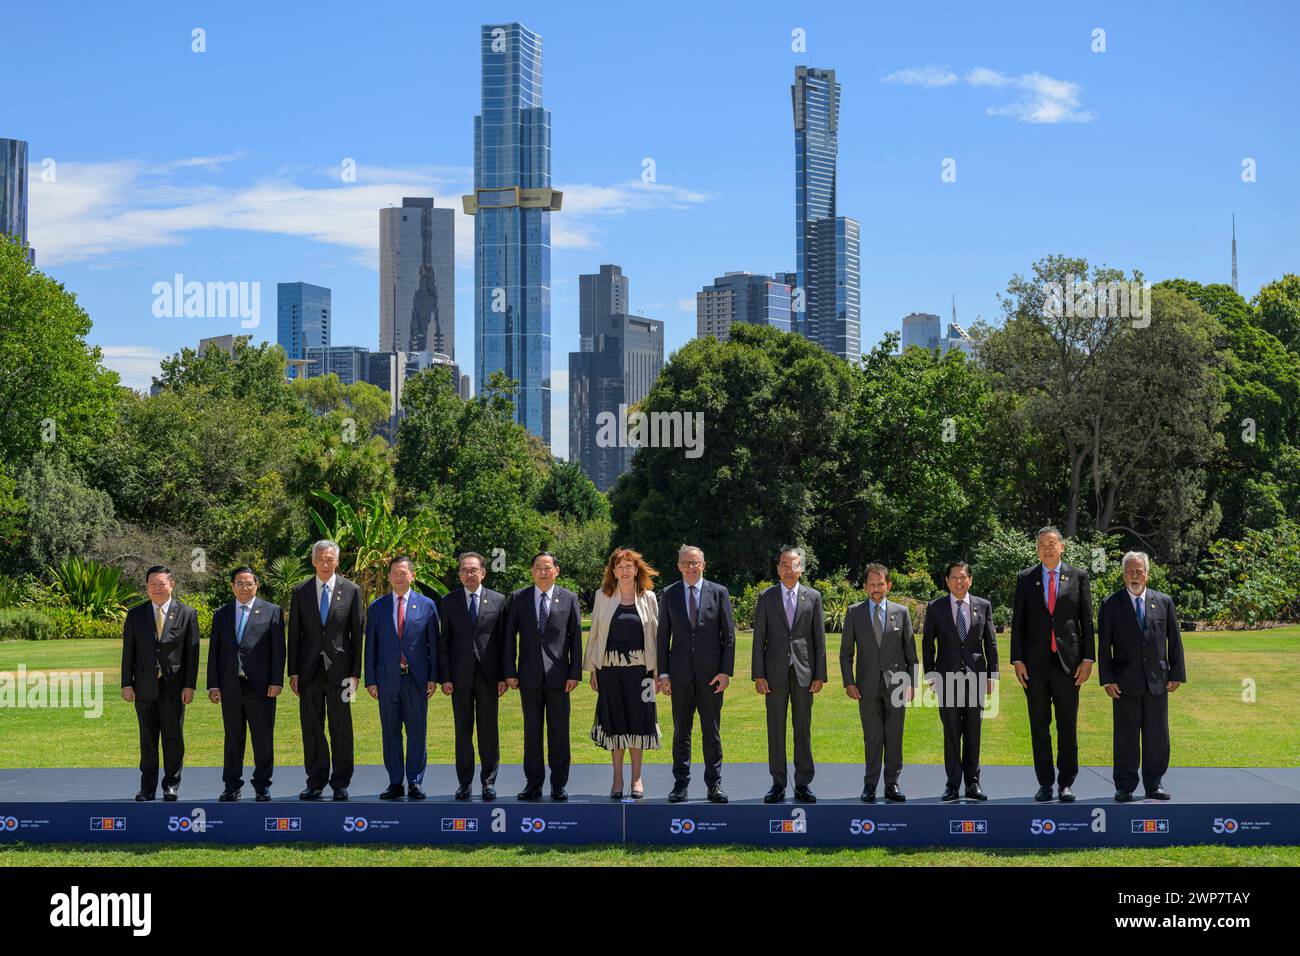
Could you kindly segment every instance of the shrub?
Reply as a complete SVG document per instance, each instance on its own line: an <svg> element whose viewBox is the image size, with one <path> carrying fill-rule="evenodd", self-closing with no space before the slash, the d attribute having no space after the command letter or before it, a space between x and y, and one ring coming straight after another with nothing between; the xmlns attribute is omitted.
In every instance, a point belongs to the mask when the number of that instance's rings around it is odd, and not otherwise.
<svg viewBox="0 0 1300 956"><path fill-rule="evenodd" d="M55 624L47 614L33 608L11 608L0 610L0 640L49 640L57 637Z"/></svg>
<svg viewBox="0 0 1300 956"><path fill-rule="evenodd" d="M1259 626L1271 620L1300 620L1300 523L1285 521L1269 531L1248 530L1241 541L1222 539L1211 545L1201 575L1206 599L1206 613L1210 620L1224 624L1242 624L1248 627Z"/></svg>
<svg viewBox="0 0 1300 956"><path fill-rule="evenodd" d="M28 605L37 597L40 589L37 581L29 576L13 577L5 575L0 575L0 609L14 608Z"/></svg>
<svg viewBox="0 0 1300 956"><path fill-rule="evenodd" d="M48 569L49 582L47 591L57 602L96 618L123 620L129 606L141 600L141 596L124 582L121 569L92 560L70 557L59 564Z"/></svg>
<svg viewBox="0 0 1300 956"><path fill-rule="evenodd" d="M62 640L103 639L121 640L123 628L122 622L113 619L92 617L69 607L55 607L43 610L54 626L53 638Z"/></svg>

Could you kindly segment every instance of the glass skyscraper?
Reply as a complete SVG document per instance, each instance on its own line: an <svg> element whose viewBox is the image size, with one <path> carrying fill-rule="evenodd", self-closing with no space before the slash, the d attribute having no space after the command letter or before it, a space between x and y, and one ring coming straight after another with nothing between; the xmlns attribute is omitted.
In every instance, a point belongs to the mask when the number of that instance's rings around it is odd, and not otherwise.
<svg viewBox="0 0 1300 956"><path fill-rule="evenodd" d="M550 113L542 105L542 38L518 23L481 27L481 114L474 119L475 165L475 193L464 198L465 213L475 216L475 291L476 387L481 390L490 374L499 370L520 384L516 397L516 420L550 447L551 418L550 289L550 213L560 209L562 195L551 188Z"/></svg>
<svg viewBox="0 0 1300 956"><path fill-rule="evenodd" d="M308 359L308 350L328 348L331 343L330 323L331 301L330 289L302 282L277 284L277 342L285 351L289 359Z"/></svg>
<svg viewBox="0 0 1300 956"><path fill-rule="evenodd" d="M13 236L25 244L27 240L28 180L27 141L0 138L0 236ZM34 262L34 254L29 250L28 259Z"/></svg>
<svg viewBox="0 0 1300 956"><path fill-rule="evenodd" d="M454 273L454 210L435 208L433 198L404 197L401 206L380 209L380 264L379 339L381 351L437 352L454 357L455 344Z"/></svg>
<svg viewBox="0 0 1300 956"><path fill-rule="evenodd" d="M860 270L858 222L836 215L836 189L839 111L841 88L835 77L835 71L799 66L791 89L795 135L796 215L796 297L802 289L804 309L793 312L793 329L833 353L854 362L860 359Z"/></svg>

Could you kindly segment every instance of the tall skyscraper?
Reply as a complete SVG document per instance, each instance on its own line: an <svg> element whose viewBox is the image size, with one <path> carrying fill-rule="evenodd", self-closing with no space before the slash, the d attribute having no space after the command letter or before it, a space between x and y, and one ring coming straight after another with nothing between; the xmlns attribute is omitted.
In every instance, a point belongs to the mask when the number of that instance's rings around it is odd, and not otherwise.
<svg viewBox="0 0 1300 956"><path fill-rule="evenodd" d="M628 280L618 265L601 265L598 273L579 275L580 352L590 352L597 322L610 315L628 312Z"/></svg>
<svg viewBox="0 0 1300 956"><path fill-rule="evenodd" d="M453 356L455 343L454 268L454 210L434 208L434 199L403 197L402 206L380 209L379 339L381 351L433 351Z"/></svg>
<svg viewBox="0 0 1300 956"><path fill-rule="evenodd" d="M1237 247L1235 235L1235 212L1232 218L1231 268L1231 282L1233 291L1237 293L1238 287L1237 254Z"/></svg>
<svg viewBox="0 0 1300 956"><path fill-rule="evenodd" d="M697 337L711 336L725 342L729 340L731 325L740 322L759 325L770 325L787 332L792 330L790 286L768 276L736 271L717 278L697 294Z"/></svg>
<svg viewBox="0 0 1300 956"><path fill-rule="evenodd" d="M308 349L328 348L331 343L331 289L301 282L277 284L278 315L277 320L277 341L291 360L308 358Z"/></svg>
<svg viewBox="0 0 1300 956"><path fill-rule="evenodd" d="M911 313L903 318L901 348L905 350L909 347L916 346L925 349L940 348L940 319L937 314L921 313Z"/></svg>
<svg viewBox="0 0 1300 956"><path fill-rule="evenodd" d="M14 236L24 243L28 240L27 226L28 204L28 142L21 140L0 138L0 236ZM28 251L29 261L34 262L34 252Z"/></svg>
<svg viewBox="0 0 1300 956"><path fill-rule="evenodd" d="M662 368L664 355L663 322L645 317L620 313L603 313L592 320L593 349L569 354L569 459L581 466L584 472L601 491L608 491L630 467L635 448L626 446L621 429L628 408L646 396ZM617 428L602 427L602 415L605 420L619 423Z"/></svg>
<svg viewBox="0 0 1300 956"><path fill-rule="evenodd" d="M837 216L836 193L839 112L841 89L833 70L797 66L791 89L795 136L796 220L796 279L793 329L833 353L854 362L860 360L860 271L859 226L856 220Z"/></svg>
<svg viewBox="0 0 1300 956"><path fill-rule="evenodd" d="M463 198L465 212L475 217L475 287L476 387L481 389L491 373L501 371L520 384L516 397L516 420L550 447L551 418L550 291L550 213L561 209L562 193L551 188L550 113L542 105L542 38L517 22L481 28L481 114L474 119L475 163L475 194Z"/></svg>

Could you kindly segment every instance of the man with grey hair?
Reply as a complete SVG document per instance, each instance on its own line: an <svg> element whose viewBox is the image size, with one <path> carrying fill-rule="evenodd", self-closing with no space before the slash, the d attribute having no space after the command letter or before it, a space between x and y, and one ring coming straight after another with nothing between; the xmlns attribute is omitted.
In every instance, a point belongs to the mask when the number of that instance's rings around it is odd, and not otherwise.
<svg viewBox="0 0 1300 956"><path fill-rule="evenodd" d="M293 589L290 606L287 662L291 688L298 698L308 786L298 795L304 800L320 800L327 781L332 787L334 800L346 800L354 766L351 702L355 697L361 674L363 639L359 589L354 583L338 575L339 547L334 541L322 540L313 544L311 558L316 574ZM328 716L330 739L326 738L325 721ZM333 746L333 767L331 772L331 742Z"/></svg>
<svg viewBox="0 0 1300 956"><path fill-rule="evenodd" d="M1185 662L1175 606L1170 596L1146 587L1151 562L1146 553L1131 551L1124 555L1122 565L1124 585L1100 605L1098 659L1099 681L1113 701L1113 775L1117 802L1131 801L1139 779L1139 761L1146 799L1168 800L1172 796L1160 786L1170 760L1168 696L1186 681Z"/></svg>
<svg viewBox="0 0 1300 956"><path fill-rule="evenodd" d="M1035 771L1039 786L1034 799L1040 802L1051 800L1054 781L1057 785L1061 802L1075 801L1072 785L1078 773L1077 723L1079 687L1088 680L1095 657L1095 637L1088 571L1063 563L1064 543L1058 528L1042 527L1036 537L1040 563L1019 572L1014 593L1010 649L1015 674L1026 694ZM1057 732L1057 759L1053 765L1051 731L1054 712Z"/></svg>
<svg viewBox="0 0 1300 956"><path fill-rule="evenodd" d="M721 786L722 756L720 717L724 692L735 669L735 628L729 593L726 587L703 578L705 563L701 548L684 544L679 550L678 568L683 578L664 589L658 623L657 642L659 689L671 698L674 724L673 761L674 786L667 799L674 803L686 800L689 788L692 726L697 712L700 718L705 766L704 775L710 802L727 803L729 798Z"/></svg>

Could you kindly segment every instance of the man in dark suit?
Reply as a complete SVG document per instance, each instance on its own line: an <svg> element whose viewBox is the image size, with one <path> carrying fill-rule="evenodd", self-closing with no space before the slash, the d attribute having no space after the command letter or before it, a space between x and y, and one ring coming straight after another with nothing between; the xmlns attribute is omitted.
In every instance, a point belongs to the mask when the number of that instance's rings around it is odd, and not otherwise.
<svg viewBox="0 0 1300 956"><path fill-rule="evenodd" d="M1061 802L1075 801L1072 785L1078 774L1077 727L1079 688L1089 678L1095 656L1095 634L1088 572L1063 563L1064 542L1057 528L1045 527L1036 535L1040 563L1019 573L1016 583L1011 630L1011 656L1017 679L1025 690L1028 705L1033 756L1039 787L1034 798L1040 802L1052 800L1052 783L1056 781ZM1054 769L1051 742L1051 724L1054 711L1057 729L1057 757Z"/></svg>
<svg viewBox="0 0 1300 956"><path fill-rule="evenodd" d="M139 727L141 787L135 798L138 802L155 799L158 780L158 751L161 738L164 771L163 780L164 801L177 801L184 755L183 723L185 707L192 701L197 681L200 639L196 611L173 597L174 581L171 570L158 564L146 572L146 588L149 600L130 609L124 622L121 678L123 699L134 703Z"/></svg>
<svg viewBox="0 0 1300 956"><path fill-rule="evenodd" d="M810 786L816 772L811 747L811 720L814 697L821 690L827 679L826 643L821 593L799 583L803 572L803 554L790 546L779 553L777 570L780 583L764 590L758 597L755 612L752 657L752 674L757 692L766 696L768 763L773 782L764 802L775 803L783 800L788 777L785 746L787 710L793 711L795 778L794 800L801 802L817 802Z"/></svg>
<svg viewBox="0 0 1300 956"><path fill-rule="evenodd" d="M451 696L455 736L455 761L458 784L456 800L470 799L475 759L473 740L476 726L482 767L480 775L483 799L491 800L496 798L495 784L499 764L498 701L508 688L501 674L502 637L507 617L505 597L481 584L486 571L483 556L474 551L460 554L458 574L462 587L450 591L442 600L438 649L438 679L444 694Z"/></svg>
<svg viewBox="0 0 1300 956"><path fill-rule="evenodd" d="M412 801L425 799L422 782L427 762L427 708L436 688L436 658L439 623L438 612L433 600L410 590L416 576L410 559L401 555L390 560L388 570L391 591L369 604L365 629L365 681L368 693L379 702L383 758L390 782L380 799L399 799L403 794L403 771L407 784L405 793ZM403 728L406 735L405 761L403 757Z"/></svg>
<svg viewBox="0 0 1300 956"><path fill-rule="evenodd" d="M726 804L729 798L721 786L722 754L720 723L723 695L735 668L735 628L729 593L724 586L704 579L705 561L701 548L683 545L679 550L678 567L683 578L665 588L659 612L656 647L658 659L659 691L671 697L674 726L673 755L674 786L668 798L671 803L685 801L689 790L692 727L697 711L700 719L709 801Z"/></svg>
<svg viewBox="0 0 1300 956"><path fill-rule="evenodd" d="M334 800L346 800L354 766L353 732L350 704L355 699L361 671L363 641L360 591L354 583L336 574L339 547L332 541L324 540L314 543L311 556L316 575L296 587L291 598L288 645L288 667L291 689L299 696L307 785L299 796L305 800L320 800L326 782L331 785ZM328 715L329 741L325 733L325 722ZM333 769L331 774L331 742L333 746Z"/></svg>
<svg viewBox="0 0 1300 956"><path fill-rule="evenodd" d="M517 795L520 800L539 800L545 776L543 745L543 721L550 769L551 797L556 800L567 800L566 786L570 769L569 721L571 693L582 677L581 611L575 593L554 584L560 569L554 555L544 551L533 558L530 570L535 584L512 593L503 640L503 676L511 688L520 689L523 714L525 789Z"/></svg>
<svg viewBox="0 0 1300 956"><path fill-rule="evenodd" d="M897 784L902 768L902 747L906 706L915 696L917 659L912 621L907 607L886 599L892 584L889 569L882 564L868 564L865 585L869 600L851 605L846 614L842 635L840 657L842 675L847 697L858 702L864 740L864 788L860 798L865 802L874 802L883 762L886 801L902 802L906 799Z"/></svg>
<svg viewBox="0 0 1300 956"><path fill-rule="evenodd" d="M1168 800L1172 797L1160 784L1169 764L1168 696L1186 682L1185 661L1176 611L1171 596L1146 588L1150 561L1144 552L1128 552L1123 559L1124 588L1109 596L1100 606L1098 665L1100 682L1113 700L1113 775L1118 803L1130 801L1138 784L1139 760L1146 799Z"/></svg>
<svg viewBox="0 0 1300 956"><path fill-rule="evenodd" d="M254 760L253 785L257 802L269 801L274 759L273 733L277 698L283 689L286 649L281 607L257 597L258 577L250 567L238 567L231 577L234 601L219 608L213 616L207 663L207 685L210 701L220 704L224 729L223 791L219 798L221 802L238 801L241 795L246 726L252 741Z"/></svg>
<svg viewBox="0 0 1300 956"><path fill-rule="evenodd" d="M944 736L944 759L947 778L942 800L955 802L964 775L966 797L978 800L988 799L980 786L980 763L979 754L984 695L993 691L993 680L998 677L998 660L991 601L969 594L972 579L970 566L965 561L954 561L948 567L945 576L949 593L934 600L927 607L923 625L922 656L924 674L938 696L940 718Z"/></svg>

